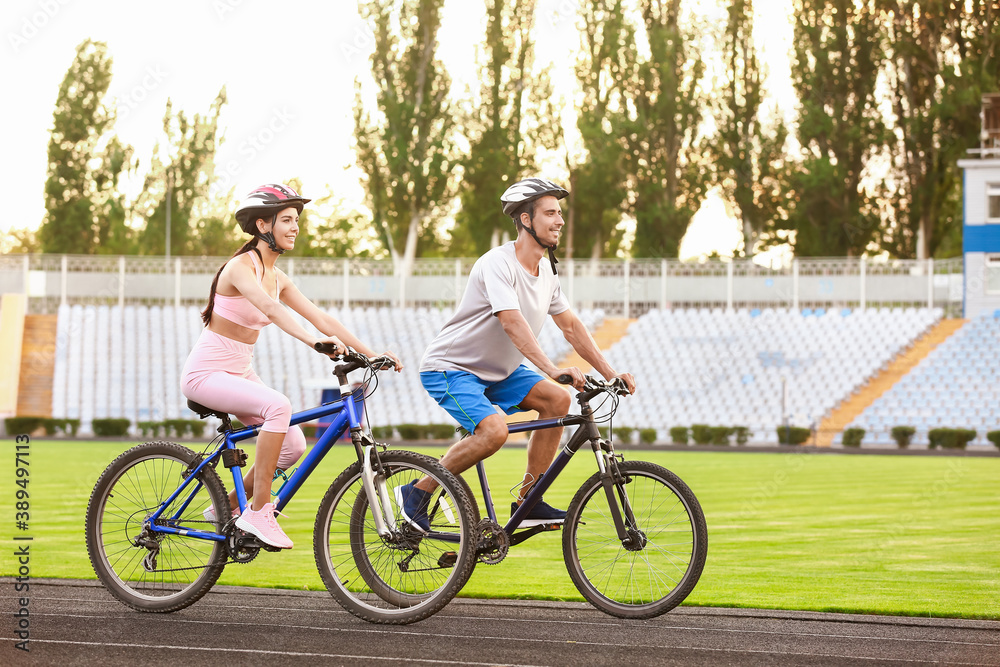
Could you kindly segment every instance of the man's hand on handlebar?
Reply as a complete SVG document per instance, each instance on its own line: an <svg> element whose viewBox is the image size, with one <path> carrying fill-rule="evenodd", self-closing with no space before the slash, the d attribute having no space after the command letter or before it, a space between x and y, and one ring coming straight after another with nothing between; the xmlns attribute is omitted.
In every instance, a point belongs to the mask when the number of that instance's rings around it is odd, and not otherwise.
<svg viewBox="0 0 1000 667"><path fill-rule="evenodd" d="M560 384L572 385L576 390L580 391L584 390L586 383L583 373L577 367L570 367L566 368L558 369L550 373L550 377Z"/></svg>
<svg viewBox="0 0 1000 667"><path fill-rule="evenodd" d="M630 394L634 394L636 390L636 386L634 376L630 373L624 372L626 373L620 373L615 375L613 379L617 379L624 383L625 386Z"/></svg>

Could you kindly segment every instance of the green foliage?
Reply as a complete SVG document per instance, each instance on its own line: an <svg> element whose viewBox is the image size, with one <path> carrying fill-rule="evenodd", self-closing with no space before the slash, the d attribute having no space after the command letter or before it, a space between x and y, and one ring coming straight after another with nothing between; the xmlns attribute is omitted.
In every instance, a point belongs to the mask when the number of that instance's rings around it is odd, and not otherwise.
<svg viewBox="0 0 1000 667"><path fill-rule="evenodd" d="M658 434L656 428L641 428L639 431L639 438L641 443L646 444L652 444L656 442Z"/></svg>
<svg viewBox="0 0 1000 667"><path fill-rule="evenodd" d="M811 430L803 427L788 427L778 426L777 431L779 444L801 445L808 441L811 435Z"/></svg>
<svg viewBox="0 0 1000 667"><path fill-rule="evenodd" d="M947 449L965 449L969 442L975 439L977 432L972 429L944 428L931 429L928 433L929 447L932 449L938 448Z"/></svg>
<svg viewBox="0 0 1000 667"><path fill-rule="evenodd" d="M847 428L843 431L842 440L842 444L847 447L858 447L861 445L866 432L864 428Z"/></svg>
<svg viewBox="0 0 1000 667"><path fill-rule="evenodd" d="M371 56L372 73L378 89L376 95L377 109L365 109L358 83L355 115L356 152L359 165L366 176L365 184L368 202L382 242L396 258L401 256L407 274L411 260L439 245L432 224L440 219L452 198L455 187L452 174L456 161L452 144L455 120L448 94L451 82L436 54L438 31L443 0L365 0L358 5L361 17L373 26L375 49Z"/></svg>
<svg viewBox="0 0 1000 667"><path fill-rule="evenodd" d="M601 439L607 440L610 434L610 430L608 426L599 426L598 429Z"/></svg>
<svg viewBox="0 0 1000 667"><path fill-rule="evenodd" d="M689 442L689 431L687 427L681 426L676 426L669 429L672 444L687 445Z"/></svg>
<svg viewBox="0 0 1000 667"><path fill-rule="evenodd" d="M118 179L132 168L132 147L122 145L113 132L115 114L104 102L112 77L112 61L105 43L88 39L77 46L75 57L61 84L57 97L48 149L48 176L45 186L46 215L37 235L43 252L61 253L126 252L130 250L123 199L118 189Z"/></svg>
<svg viewBox="0 0 1000 667"><path fill-rule="evenodd" d="M733 428L733 432L736 437L736 445L743 445L747 443L749 438L750 431L749 427L743 426L737 426Z"/></svg>
<svg viewBox="0 0 1000 667"><path fill-rule="evenodd" d="M691 426L691 435L695 444L700 445L705 445L710 443L712 439L712 432L710 426L703 424L695 424Z"/></svg>
<svg viewBox="0 0 1000 667"><path fill-rule="evenodd" d="M394 436L394 428L391 426L382 426L380 427L376 426L371 429L372 436L377 440L382 441L392 439Z"/></svg>
<svg viewBox="0 0 1000 667"><path fill-rule="evenodd" d="M53 435L76 436L78 430L80 425L80 419L60 418L46 418L43 423L47 435Z"/></svg>
<svg viewBox="0 0 1000 667"><path fill-rule="evenodd" d="M801 160L788 178L787 191L792 194L787 220L777 220L775 228L795 231L795 253L799 256L836 256L861 254L878 235L880 220L877 198L885 187L882 181L863 181L867 162L881 152L890 137L875 98L879 70L884 60L881 25L872 0L856 4L844 2L829 3L822 0L802 0L801 8L795 14L792 78L800 103L797 139L802 148Z"/></svg>
<svg viewBox="0 0 1000 667"><path fill-rule="evenodd" d="M988 431L986 435L987 440L991 442L994 446L1000 449L1000 430Z"/></svg>
<svg viewBox="0 0 1000 667"><path fill-rule="evenodd" d="M729 17L722 41L725 64L722 85L717 87L713 102L718 133L710 147L716 180L726 200L735 203L735 213L741 224L744 240L743 255L749 257L753 255L755 243L770 222L783 214L786 207L782 184L785 156L784 146L789 133L783 123L775 118L766 124L761 111L766 73L753 42L754 19L753 6L749 0L732 0L728 8Z"/></svg>
<svg viewBox="0 0 1000 667"><path fill-rule="evenodd" d="M520 177L535 175L535 152L539 143L549 149L556 147L553 126L558 125L558 118L548 100L553 96L546 72L532 72L534 47L531 38L535 7L535 0L486 0L487 23L485 39L482 43L486 61L480 65L480 91L473 107L461 115L464 135L469 138L470 148L463 161L464 172L460 192L461 209L457 214L451 254L474 256L482 254L496 243L504 231L515 237L516 229L511 220L502 214L498 200L505 189Z"/></svg>
<svg viewBox="0 0 1000 667"><path fill-rule="evenodd" d="M731 427L721 426L714 426L709 428L711 444L716 445L729 445L729 436L733 433L733 429Z"/></svg>
<svg viewBox="0 0 1000 667"><path fill-rule="evenodd" d="M121 418L108 418L104 419L96 419L92 420L92 427L95 436L104 437L120 437L128 434L128 429L131 423L129 419Z"/></svg>
<svg viewBox="0 0 1000 667"><path fill-rule="evenodd" d="M5 427L7 435L28 435L43 426L46 418L33 416L17 416L5 418Z"/></svg>
<svg viewBox="0 0 1000 667"><path fill-rule="evenodd" d="M396 429L399 434L401 439L409 441L420 440L424 438L425 431L423 425L413 424L401 424L396 425Z"/></svg>
<svg viewBox="0 0 1000 667"><path fill-rule="evenodd" d="M891 432L891 436L900 448L905 448L909 446L916 431L915 427L911 426L900 425L892 427Z"/></svg>
<svg viewBox="0 0 1000 667"><path fill-rule="evenodd" d="M220 230L208 220L199 228L194 225L195 207L208 197L216 149L220 140L218 136L218 119L226 100L225 88L221 88L206 117L196 113L190 120L182 109L174 113L172 102L168 100L163 120L164 148L157 144L137 207L143 214L147 224L140 234L140 247L143 254L161 255L166 253L166 228L168 201L170 212L170 255L205 254L195 232L202 231L207 234L206 241L217 244Z"/></svg>
<svg viewBox="0 0 1000 667"><path fill-rule="evenodd" d="M623 426L613 428L616 442L623 443L630 443L634 434L638 430L631 427Z"/></svg>
<svg viewBox="0 0 1000 667"><path fill-rule="evenodd" d="M164 423L161 421L153 421L147 420L137 422L137 429L141 437L148 438L165 437L164 428Z"/></svg>
<svg viewBox="0 0 1000 667"><path fill-rule="evenodd" d="M454 439L456 434L455 427L453 424L432 424L425 427L426 436L430 439L445 440Z"/></svg>

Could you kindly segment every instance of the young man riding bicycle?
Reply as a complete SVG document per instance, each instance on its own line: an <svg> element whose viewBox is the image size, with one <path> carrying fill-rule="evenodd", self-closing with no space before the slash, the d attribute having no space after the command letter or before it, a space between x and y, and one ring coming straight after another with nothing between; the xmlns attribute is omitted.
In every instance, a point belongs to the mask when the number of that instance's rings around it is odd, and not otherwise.
<svg viewBox="0 0 1000 667"><path fill-rule="evenodd" d="M423 386L436 401L471 434L451 447L440 462L456 476L499 450L507 440L507 424L494 408L496 404L507 414L534 409L542 420L567 415L572 400L568 391L522 364L526 357L552 380L567 374L576 390L584 388L584 374L575 367L559 368L545 355L536 338L549 314L573 348L606 379L621 377L632 394L636 386L632 374L615 372L561 292L554 255L564 223L559 203L569 192L544 178L529 178L511 185L501 197L503 213L511 217L517 227L517 239L487 252L475 263L459 308L426 350L420 369ZM526 473L517 502L512 502L511 513L554 459L562 435L562 427L533 432L529 442ZM434 482L427 478L395 489L407 521L425 532L430 529L426 511ZM539 501L521 526L561 523L566 513Z"/></svg>

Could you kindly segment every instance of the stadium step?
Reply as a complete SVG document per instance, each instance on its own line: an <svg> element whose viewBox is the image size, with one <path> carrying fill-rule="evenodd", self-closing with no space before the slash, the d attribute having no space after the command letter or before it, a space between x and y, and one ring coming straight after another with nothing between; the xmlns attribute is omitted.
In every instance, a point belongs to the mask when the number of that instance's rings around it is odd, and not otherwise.
<svg viewBox="0 0 1000 667"><path fill-rule="evenodd" d="M592 334L599 348L605 352L625 336L630 325L638 320L634 318L606 318L603 322ZM557 365L564 367L574 366L579 368L586 374L592 371L591 365L587 362L574 351L561 361L557 361Z"/></svg>
<svg viewBox="0 0 1000 667"><path fill-rule="evenodd" d="M623 338L631 324L638 321L634 318L605 318L604 322L591 334L600 349L605 352L613 345ZM563 360L553 360L559 368L574 366L580 368L586 375L592 371L592 366L581 357L575 351L571 351ZM532 420L537 418L537 411L528 411L506 416L506 423ZM516 434L509 437L509 442L527 441L527 434Z"/></svg>
<svg viewBox="0 0 1000 667"><path fill-rule="evenodd" d="M52 417L52 395L56 345L57 315L29 315L25 316L17 405L17 415Z"/></svg>
<svg viewBox="0 0 1000 667"><path fill-rule="evenodd" d="M836 434L841 432L868 407L905 376L933 350L946 340L968 321L963 319L942 319L924 335L892 361L857 392L848 397L822 421L817 438L817 446L830 446Z"/></svg>

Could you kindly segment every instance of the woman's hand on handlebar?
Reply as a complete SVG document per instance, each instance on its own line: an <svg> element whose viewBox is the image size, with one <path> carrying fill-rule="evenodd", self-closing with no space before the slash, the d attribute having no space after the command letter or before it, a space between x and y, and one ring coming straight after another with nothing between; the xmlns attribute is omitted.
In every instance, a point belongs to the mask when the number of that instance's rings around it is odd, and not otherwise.
<svg viewBox="0 0 1000 667"><path fill-rule="evenodd" d="M348 349L347 345L336 336L330 336L317 340L313 347L318 350L326 354L332 358L334 358L345 353ZM330 348L331 344L333 347L331 352Z"/></svg>
<svg viewBox="0 0 1000 667"><path fill-rule="evenodd" d="M397 372L401 372L403 368L403 364L399 357L394 353L390 351L385 351L379 356L388 358L393 362L394 366L394 370ZM374 359L375 357L371 358Z"/></svg>

